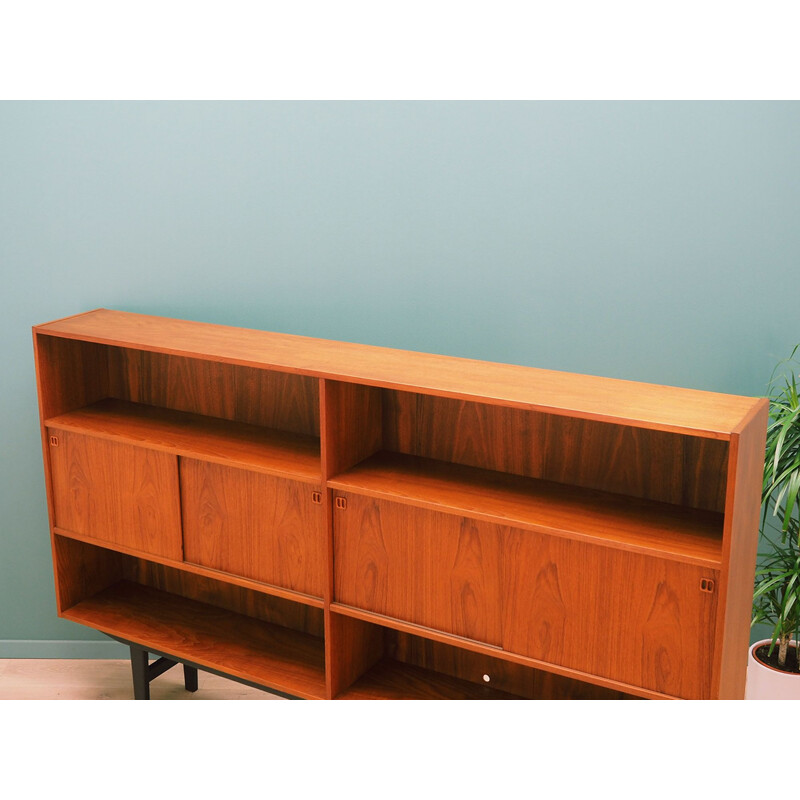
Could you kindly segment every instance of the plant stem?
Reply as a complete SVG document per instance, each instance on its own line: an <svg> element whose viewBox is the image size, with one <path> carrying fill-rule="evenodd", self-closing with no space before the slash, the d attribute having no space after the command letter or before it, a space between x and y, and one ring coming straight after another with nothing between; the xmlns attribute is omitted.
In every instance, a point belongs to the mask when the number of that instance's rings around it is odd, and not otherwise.
<svg viewBox="0 0 800 800"><path fill-rule="evenodd" d="M781 668L785 668L788 651L789 641L790 637L788 633L780 635L780 640L778 658L778 663Z"/></svg>

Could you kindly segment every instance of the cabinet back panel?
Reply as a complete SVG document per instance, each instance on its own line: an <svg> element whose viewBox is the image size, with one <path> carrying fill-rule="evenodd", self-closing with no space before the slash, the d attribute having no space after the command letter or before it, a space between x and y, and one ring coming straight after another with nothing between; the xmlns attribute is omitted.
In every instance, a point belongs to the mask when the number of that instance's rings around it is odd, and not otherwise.
<svg viewBox="0 0 800 800"><path fill-rule="evenodd" d="M452 676L530 699L634 699L630 694L542 671L534 668L387 628L385 632L385 650L388 655L399 661ZM490 680L486 682L483 676L488 676Z"/></svg>
<svg viewBox="0 0 800 800"><path fill-rule="evenodd" d="M59 613L64 611L123 579L126 556L117 552L61 536L55 535L53 539L56 577L56 587Z"/></svg>
<svg viewBox="0 0 800 800"><path fill-rule="evenodd" d="M323 637L323 614L322 610L187 572L63 536L54 536L60 610L65 610L122 580L127 580L295 630Z"/></svg>
<svg viewBox="0 0 800 800"><path fill-rule="evenodd" d="M222 608L251 617L317 636L323 636L323 610L238 586L220 582L216 580L138 558L126 557L124 577L128 580Z"/></svg>
<svg viewBox="0 0 800 800"><path fill-rule="evenodd" d="M724 511L728 442L720 440L704 439L684 435L421 394L391 390L383 390L383 448L392 451L675 504L720 512Z"/></svg>
<svg viewBox="0 0 800 800"><path fill-rule="evenodd" d="M124 348L109 348L109 394L119 399L258 425L296 433L319 436L319 381L311 377L216 362Z"/></svg>

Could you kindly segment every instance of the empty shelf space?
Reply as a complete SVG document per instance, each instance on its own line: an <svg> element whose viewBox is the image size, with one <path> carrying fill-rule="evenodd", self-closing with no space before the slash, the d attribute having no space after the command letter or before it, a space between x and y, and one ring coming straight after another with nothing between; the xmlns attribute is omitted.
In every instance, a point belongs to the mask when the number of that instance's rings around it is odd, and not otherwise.
<svg viewBox="0 0 800 800"><path fill-rule="evenodd" d="M163 557L118 543L96 538L60 528L54 527L55 536L81 542L125 555L143 559L168 567L228 584L238 586L272 596L279 597L301 604L322 609L324 604L321 598L260 581L186 561L179 561Z"/></svg>
<svg viewBox="0 0 800 800"><path fill-rule="evenodd" d="M44 424L48 429L72 431L181 455L245 468L317 484L321 481L320 446L318 438L195 414L108 398L81 409L47 419Z"/></svg>
<svg viewBox="0 0 800 800"><path fill-rule="evenodd" d="M120 638L268 687L298 697L316 700L325 696L324 640L320 638L128 581L121 581L64 611L63 617Z"/></svg>
<svg viewBox="0 0 800 800"><path fill-rule="evenodd" d="M485 684L479 684L400 662L385 657L358 679L351 687L339 694L337 699L357 700L378 699L388 700L401 699L433 700L460 699L512 700L523 698L493 688Z"/></svg>
<svg viewBox="0 0 800 800"><path fill-rule="evenodd" d="M547 533L557 534L706 566L719 566L721 561L723 514L620 495L386 451L381 451L328 481L328 486L342 491L409 503L421 507Z"/></svg>

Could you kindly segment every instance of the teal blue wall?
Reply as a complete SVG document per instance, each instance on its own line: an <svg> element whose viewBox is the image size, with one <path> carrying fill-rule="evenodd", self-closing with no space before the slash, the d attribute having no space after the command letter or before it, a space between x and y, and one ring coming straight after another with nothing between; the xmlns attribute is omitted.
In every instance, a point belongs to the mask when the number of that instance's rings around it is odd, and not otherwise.
<svg viewBox="0 0 800 800"><path fill-rule="evenodd" d="M726 392L761 395L774 363L800 339L800 103L344 103L0 103L0 331L3 347L0 399L0 656L119 654L90 631L55 617L30 332L31 325L98 306Z"/></svg>

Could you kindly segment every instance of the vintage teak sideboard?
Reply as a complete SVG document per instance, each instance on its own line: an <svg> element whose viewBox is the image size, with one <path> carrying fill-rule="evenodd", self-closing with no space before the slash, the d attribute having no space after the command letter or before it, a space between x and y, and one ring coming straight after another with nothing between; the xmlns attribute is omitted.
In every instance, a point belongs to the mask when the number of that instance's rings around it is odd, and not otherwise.
<svg viewBox="0 0 800 800"><path fill-rule="evenodd" d="M299 698L742 698L744 689L768 402L764 400L98 309L33 328L58 614L130 644L136 697L148 697L149 680L174 663L185 664L187 688L195 690L197 667Z"/></svg>

